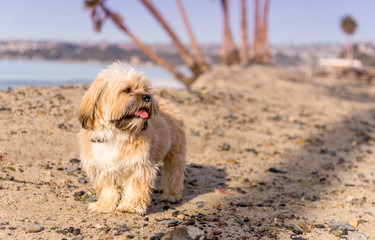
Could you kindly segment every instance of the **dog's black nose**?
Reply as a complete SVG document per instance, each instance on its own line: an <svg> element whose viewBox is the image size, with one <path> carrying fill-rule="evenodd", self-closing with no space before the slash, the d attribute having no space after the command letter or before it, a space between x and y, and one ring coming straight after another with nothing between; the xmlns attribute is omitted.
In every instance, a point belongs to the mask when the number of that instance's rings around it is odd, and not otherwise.
<svg viewBox="0 0 375 240"><path fill-rule="evenodd" d="M151 99L150 95L146 94L143 94L141 97L142 100L146 102L150 102L150 97Z"/></svg>

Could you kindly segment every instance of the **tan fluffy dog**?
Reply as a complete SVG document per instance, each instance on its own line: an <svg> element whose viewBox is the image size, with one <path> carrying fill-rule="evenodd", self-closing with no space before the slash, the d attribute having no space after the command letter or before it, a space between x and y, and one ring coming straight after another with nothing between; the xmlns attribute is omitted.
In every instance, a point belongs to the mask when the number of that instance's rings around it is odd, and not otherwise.
<svg viewBox="0 0 375 240"><path fill-rule="evenodd" d="M164 201L175 202L182 199L182 194L184 177L186 144L183 122L174 107L166 101L161 99L156 100L152 93L150 83L143 74L139 73L133 68L127 65L117 62L100 72L82 99L79 111L79 119L83 128L79 135L81 150L82 165L94 187L98 197L98 201L89 205L89 210L107 212L116 210L126 212L136 212L142 214L146 213L146 209L151 200L150 194L156 179L158 166L162 164L161 169L162 173L161 188L163 192L160 200Z"/></svg>

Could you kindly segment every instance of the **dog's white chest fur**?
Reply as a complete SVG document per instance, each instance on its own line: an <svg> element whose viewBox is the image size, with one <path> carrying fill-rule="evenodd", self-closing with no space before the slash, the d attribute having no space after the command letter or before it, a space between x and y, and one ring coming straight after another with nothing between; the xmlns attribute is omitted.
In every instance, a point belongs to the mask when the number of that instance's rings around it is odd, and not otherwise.
<svg viewBox="0 0 375 240"><path fill-rule="evenodd" d="M105 142L101 143L92 143L92 150L94 162L95 166L100 169L104 171L113 171L118 170L119 167L121 163L121 153L118 145L112 142Z"/></svg>

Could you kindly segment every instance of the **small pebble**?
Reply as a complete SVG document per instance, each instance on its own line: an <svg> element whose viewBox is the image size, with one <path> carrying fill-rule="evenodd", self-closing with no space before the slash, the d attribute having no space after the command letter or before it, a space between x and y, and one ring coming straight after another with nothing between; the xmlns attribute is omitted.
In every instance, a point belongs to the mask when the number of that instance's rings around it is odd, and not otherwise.
<svg viewBox="0 0 375 240"><path fill-rule="evenodd" d="M72 233L74 234L72 235L79 235L81 233L79 228L75 228Z"/></svg>
<svg viewBox="0 0 375 240"><path fill-rule="evenodd" d="M85 201L90 202L95 202L99 199L97 197L93 196L90 197Z"/></svg>
<svg viewBox="0 0 375 240"><path fill-rule="evenodd" d="M367 240L369 237L366 235L362 233L358 232L349 232L347 236L347 240Z"/></svg>
<svg viewBox="0 0 375 240"><path fill-rule="evenodd" d="M174 211L172 214L172 216L176 217L181 214L180 211Z"/></svg>
<svg viewBox="0 0 375 240"><path fill-rule="evenodd" d="M74 198L76 201L80 201L82 196L86 193L83 191L79 191L74 193Z"/></svg>
<svg viewBox="0 0 375 240"><path fill-rule="evenodd" d="M297 225L299 227L305 232L309 232L307 233L311 232L307 225L302 222L298 222Z"/></svg>
<svg viewBox="0 0 375 240"><path fill-rule="evenodd" d="M348 231L355 231L356 229L356 228L349 224L343 224L336 226L339 228L337 229L343 230L344 229L348 229Z"/></svg>
<svg viewBox="0 0 375 240"><path fill-rule="evenodd" d="M0 109L0 111L11 111L11 108L5 107L6 106L1 106Z"/></svg>
<svg viewBox="0 0 375 240"><path fill-rule="evenodd" d="M112 229L112 233L113 232L115 236L122 235L123 233L131 231L131 228L124 224L122 225L117 225Z"/></svg>
<svg viewBox="0 0 375 240"><path fill-rule="evenodd" d="M182 227L178 227L167 232L161 236L160 235L160 239L165 240L173 239L178 240L182 239L180 240L197 239L205 239L201 237L204 236L205 232L204 232L200 229L196 227L188 226L184 226Z"/></svg>
<svg viewBox="0 0 375 240"><path fill-rule="evenodd" d="M229 151L231 147L228 143L224 143L222 146L222 150L225 151Z"/></svg>
<svg viewBox="0 0 375 240"><path fill-rule="evenodd" d="M304 233L303 229L302 229L296 225L292 223L292 224L286 226L286 228L290 230L294 233L298 235L300 235Z"/></svg>
<svg viewBox="0 0 375 240"><path fill-rule="evenodd" d="M239 202L235 204L239 207L248 207L249 205L247 203L243 202Z"/></svg>
<svg viewBox="0 0 375 240"><path fill-rule="evenodd" d="M215 235L220 235L222 232L218 230L215 230L211 232Z"/></svg>
<svg viewBox="0 0 375 240"><path fill-rule="evenodd" d="M325 149L321 149L320 152L320 154L325 154L331 156L336 156L336 152L329 150Z"/></svg>
<svg viewBox="0 0 375 240"><path fill-rule="evenodd" d="M96 232L100 233L101 232L105 232L106 233L110 231L112 229L110 227L106 226L102 227L100 227L96 229Z"/></svg>
<svg viewBox="0 0 375 240"><path fill-rule="evenodd" d="M195 225L195 220L194 219L191 219L187 220L187 221L183 223L183 225L187 225L190 226Z"/></svg>
<svg viewBox="0 0 375 240"><path fill-rule="evenodd" d="M85 192L83 191L77 191L79 192L75 192L74 195L75 196L80 196L84 195Z"/></svg>
<svg viewBox="0 0 375 240"><path fill-rule="evenodd" d="M206 234L205 239L209 240L213 240L215 237L214 233L213 232L209 232L211 233Z"/></svg>
<svg viewBox="0 0 375 240"><path fill-rule="evenodd" d="M245 224L244 223L244 221L242 219L238 218L237 217L236 222L239 223L241 225Z"/></svg>
<svg viewBox="0 0 375 240"><path fill-rule="evenodd" d="M322 224L315 224L315 227L318 228L324 228L326 227Z"/></svg>
<svg viewBox="0 0 375 240"><path fill-rule="evenodd" d="M330 230L329 233L332 234L337 237L341 237L342 236L342 232L337 229L338 228L334 228Z"/></svg>
<svg viewBox="0 0 375 240"><path fill-rule="evenodd" d="M185 220L186 218L186 216L182 214L180 214L176 216L177 218L177 219L181 220Z"/></svg>
<svg viewBox="0 0 375 240"><path fill-rule="evenodd" d="M42 168L46 169L46 170L50 168L49 164L42 164Z"/></svg>
<svg viewBox="0 0 375 240"><path fill-rule="evenodd" d="M38 224L29 222L29 223L26 224L25 229L26 227L26 232L35 233L39 232L45 229Z"/></svg>
<svg viewBox="0 0 375 240"><path fill-rule="evenodd" d="M83 238L81 237L75 237L70 240L83 240Z"/></svg>
<svg viewBox="0 0 375 240"><path fill-rule="evenodd" d="M164 222L168 227L175 226L179 223L178 222L177 220L167 220Z"/></svg>
<svg viewBox="0 0 375 240"><path fill-rule="evenodd" d="M74 165L72 166L70 166L66 168L66 172L69 173L71 173L77 171L79 169L78 166Z"/></svg>
<svg viewBox="0 0 375 240"><path fill-rule="evenodd" d="M79 159L75 158L72 159L71 158L69 162L73 164L76 164L81 162Z"/></svg>
<svg viewBox="0 0 375 240"><path fill-rule="evenodd" d="M220 223L219 221L219 226L218 224L219 228L223 228L229 225L225 222L221 221Z"/></svg>
<svg viewBox="0 0 375 240"><path fill-rule="evenodd" d="M78 178L78 182L84 184L89 182L84 178Z"/></svg>
<svg viewBox="0 0 375 240"><path fill-rule="evenodd" d="M218 129L214 132L219 136L224 136L225 132L223 130L219 129Z"/></svg>
<svg viewBox="0 0 375 240"><path fill-rule="evenodd" d="M65 125L64 123L61 123L56 126L61 129L68 130L68 129Z"/></svg>
<svg viewBox="0 0 375 240"><path fill-rule="evenodd" d="M356 220L353 220L349 221L349 224L354 227L356 228L358 226L358 222Z"/></svg>
<svg viewBox="0 0 375 240"><path fill-rule="evenodd" d="M16 171L15 168L11 167L5 167L2 169L12 171Z"/></svg>
<svg viewBox="0 0 375 240"><path fill-rule="evenodd" d="M275 168L272 167L268 169L269 172L274 173L280 173L284 174L288 172L286 172L281 170L279 170Z"/></svg>

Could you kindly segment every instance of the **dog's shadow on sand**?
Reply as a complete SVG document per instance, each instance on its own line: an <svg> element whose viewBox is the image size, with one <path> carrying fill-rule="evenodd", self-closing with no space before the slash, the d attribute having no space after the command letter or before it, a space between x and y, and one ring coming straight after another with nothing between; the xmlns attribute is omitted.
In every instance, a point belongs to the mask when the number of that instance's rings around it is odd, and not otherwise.
<svg viewBox="0 0 375 240"><path fill-rule="evenodd" d="M164 211L166 209L180 206L183 203L195 198L196 197L203 194L214 191L219 188L226 188L227 175L224 169L211 166L205 166L197 164L189 164L186 166L186 170L184 183L183 200L177 203L172 203L158 202L157 200L161 193L158 189L160 184L161 175L159 171L159 173L154 193L152 195L152 202L148 208L147 214L151 214Z"/></svg>

